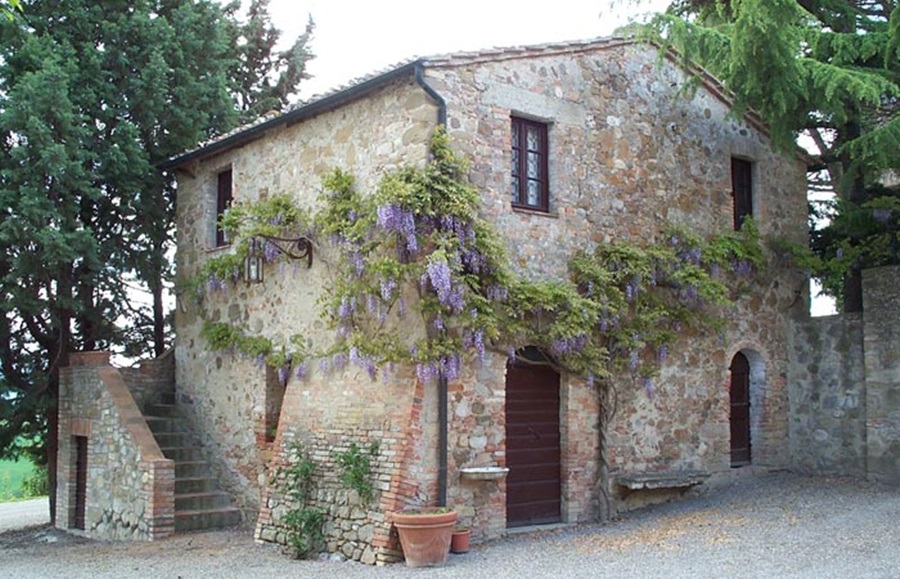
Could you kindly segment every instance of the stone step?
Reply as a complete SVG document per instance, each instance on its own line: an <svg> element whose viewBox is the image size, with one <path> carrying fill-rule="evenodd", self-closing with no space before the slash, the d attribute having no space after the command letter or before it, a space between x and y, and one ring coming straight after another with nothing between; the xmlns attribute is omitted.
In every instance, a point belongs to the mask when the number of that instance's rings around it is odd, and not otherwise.
<svg viewBox="0 0 900 579"><path fill-rule="evenodd" d="M172 417L145 416L145 420L152 433L184 433L188 432L187 422L182 418Z"/></svg>
<svg viewBox="0 0 900 579"><path fill-rule="evenodd" d="M148 416L168 418L180 418L177 408L174 404L167 404L158 403L154 404L149 404L144 413Z"/></svg>
<svg viewBox="0 0 900 579"><path fill-rule="evenodd" d="M173 388L172 390L159 392L157 395L158 401L159 404L170 405L175 405L176 401L176 396L175 391Z"/></svg>
<svg viewBox="0 0 900 579"><path fill-rule="evenodd" d="M207 476L196 476L192 477L186 476L175 479L175 495L213 491L217 489L217 484L215 479Z"/></svg>
<svg viewBox="0 0 900 579"><path fill-rule="evenodd" d="M242 518L240 509L232 507L226 508L175 512L175 528L176 532L181 532L225 527L234 526L240 524Z"/></svg>
<svg viewBox="0 0 900 579"><path fill-rule="evenodd" d="M175 447L171 446L165 446L160 445L160 449L165 457L176 461L176 462L193 462L202 461L204 458L200 449L196 447L179 446Z"/></svg>
<svg viewBox="0 0 900 579"><path fill-rule="evenodd" d="M161 449L166 448L176 448L192 446L193 442L189 432L164 432L162 433L154 433L154 437Z"/></svg>
<svg viewBox="0 0 900 579"><path fill-rule="evenodd" d="M208 463L205 461L200 460L196 461L175 461L175 475L176 481L182 478L210 477L210 469Z"/></svg>
<svg viewBox="0 0 900 579"><path fill-rule="evenodd" d="M175 513L211 510L226 508L233 506L227 493L216 490L211 491L180 494L175 494Z"/></svg>

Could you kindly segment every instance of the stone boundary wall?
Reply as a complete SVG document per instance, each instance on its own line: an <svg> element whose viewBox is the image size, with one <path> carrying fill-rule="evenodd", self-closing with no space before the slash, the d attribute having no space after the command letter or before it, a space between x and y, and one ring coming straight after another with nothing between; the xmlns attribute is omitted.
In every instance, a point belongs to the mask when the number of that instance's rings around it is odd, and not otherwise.
<svg viewBox="0 0 900 579"><path fill-rule="evenodd" d="M174 534L174 462L163 456L119 370L109 365L109 352L72 353L69 366L61 370L59 421L59 486L57 491L58 511L57 526L64 529L75 528L76 466L75 436L87 437L87 474L84 531L93 538L105 540L153 540Z"/></svg>
<svg viewBox="0 0 900 579"><path fill-rule="evenodd" d="M900 288L896 283L900 276L900 267L894 266L863 271L864 314L847 314L814 319L796 325L792 332L790 348L790 432L792 468L810 474L856 476L900 486Z"/></svg>

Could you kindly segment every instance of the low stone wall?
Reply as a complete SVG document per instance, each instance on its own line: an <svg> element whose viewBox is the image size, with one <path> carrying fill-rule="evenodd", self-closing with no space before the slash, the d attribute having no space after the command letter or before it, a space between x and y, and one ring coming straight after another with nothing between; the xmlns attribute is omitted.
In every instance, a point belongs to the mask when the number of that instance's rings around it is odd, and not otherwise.
<svg viewBox="0 0 900 579"><path fill-rule="evenodd" d="M86 438L86 475L84 485L84 531L93 538L108 540L154 540L174 533L174 461L164 458L120 372L109 364L109 352L89 352L70 355L70 366L61 370L59 421L59 484L57 492L58 513L57 526L66 529L77 528L76 513L78 497L77 436Z"/></svg>
<svg viewBox="0 0 900 579"><path fill-rule="evenodd" d="M863 271L864 314L848 314L810 320L796 325L792 334L790 347L791 363L789 375L791 406L790 410L792 465L798 471L813 474L858 476L900 486L900 289L896 283L900 276L900 267L885 267Z"/></svg>

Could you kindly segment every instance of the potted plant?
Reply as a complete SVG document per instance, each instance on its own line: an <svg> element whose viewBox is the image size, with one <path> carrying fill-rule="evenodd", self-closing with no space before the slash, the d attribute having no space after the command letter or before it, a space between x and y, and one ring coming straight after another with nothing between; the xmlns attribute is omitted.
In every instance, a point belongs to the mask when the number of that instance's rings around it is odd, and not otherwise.
<svg viewBox="0 0 900 579"><path fill-rule="evenodd" d="M401 545L407 567L417 567L438 566L445 563L450 549L451 537L458 515L456 511L447 507L431 507L427 508L408 509L392 513L392 521L398 530Z"/></svg>
<svg viewBox="0 0 900 579"><path fill-rule="evenodd" d="M470 531L468 528L461 526L457 526L454 530L451 536L451 540L450 551L456 554L466 553L469 551L470 535Z"/></svg>

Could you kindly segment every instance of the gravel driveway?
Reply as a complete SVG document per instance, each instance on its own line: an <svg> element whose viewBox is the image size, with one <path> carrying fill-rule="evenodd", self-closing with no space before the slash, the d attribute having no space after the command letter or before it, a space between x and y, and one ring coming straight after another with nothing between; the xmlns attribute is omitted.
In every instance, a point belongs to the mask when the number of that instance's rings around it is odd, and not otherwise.
<svg viewBox="0 0 900 579"><path fill-rule="evenodd" d="M900 577L900 491L850 479L807 478L781 472L742 479L729 487L680 502L629 513L620 520L604 525L583 525L560 530L522 534L478 546L466 555L451 555L447 566L434 569L406 569L402 564L375 568L351 562L316 561L302 562L289 559L275 546L254 544L249 532L236 530L182 535L154 543L102 543L75 537L44 527L0 534L0 577L84 577L196 578L217 577L422 577L509 578L652 577Z"/></svg>

